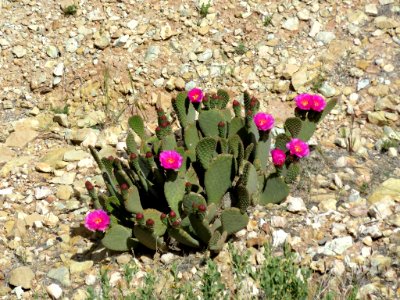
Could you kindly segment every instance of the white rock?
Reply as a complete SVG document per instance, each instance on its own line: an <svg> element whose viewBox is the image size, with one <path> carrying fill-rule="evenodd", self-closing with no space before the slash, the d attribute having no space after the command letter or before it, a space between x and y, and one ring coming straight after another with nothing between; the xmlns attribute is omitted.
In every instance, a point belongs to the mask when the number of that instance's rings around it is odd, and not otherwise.
<svg viewBox="0 0 400 300"><path fill-rule="evenodd" d="M307 9L305 8L301 10L297 13L297 15L300 20L304 20L305 21L310 19L310 11Z"/></svg>
<svg viewBox="0 0 400 300"><path fill-rule="evenodd" d="M131 30L135 30L139 23L137 20L132 19L132 20L127 23L127 27Z"/></svg>
<svg viewBox="0 0 400 300"><path fill-rule="evenodd" d="M122 277L120 272L116 272L112 273L110 277L109 282L112 287L117 285L120 280L121 282Z"/></svg>
<svg viewBox="0 0 400 300"><path fill-rule="evenodd" d="M65 47L66 51L71 53L75 52L78 48L79 47L78 42L75 38L72 38L68 39L65 43Z"/></svg>
<svg viewBox="0 0 400 300"><path fill-rule="evenodd" d="M45 198L52 194L52 192L50 188L46 187L37 187L39 188L35 188L35 198L38 200L44 199Z"/></svg>
<svg viewBox="0 0 400 300"><path fill-rule="evenodd" d="M288 236L288 233L280 229L281 230L274 231L273 234L273 247L277 247L285 243L286 240Z"/></svg>
<svg viewBox="0 0 400 300"><path fill-rule="evenodd" d="M347 157L343 156L340 157L336 160L335 165L336 167L341 168L345 167L347 164Z"/></svg>
<svg viewBox="0 0 400 300"><path fill-rule="evenodd" d="M50 296L51 297L54 299L59 299L61 297L63 292L61 288L58 284L54 284L54 283L46 287L46 290Z"/></svg>
<svg viewBox="0 0 400 300"><path fill-rule="evenodd" d="M365 13L373 16L377 16L378 14L378 9L376 4L367 4L365 7Z"/></svg>
<svg viewBox="0 0 400 300"><path fill-rule="evenodd" d="M325 44L328 44L337 37L335 35L333 32L321 31L315 36L316 40L321 42Z"/></svg>
<svg viewBox="0 0 400 300"><path fill-rule="evenodd" d="M398 155L397 149L394 147L389 147L388 152L388 156L393 157L397 157Z"/></svg>
<svg viewBox="0 0 400 300"><path fill-rule="evenodd" d="M94 165L93 159L91 158L87 158L80 160L77 164L79 168L92 168Z"/></svg>
<svg viewBox="0 0 400 300"><path fill-rule="evenodd" d="M319 21L314 21L311 26L311 28L309 34L310 37L315 37L320 31L322 27L321 23L317 22Z"/></svg>
<svg viewBox="0 0 400 300"><path fill-rule="evenodd" d="M351 236L347 236L343 237L340 237L326 243L326 244L323 248L323 254L330 256L343 254L347 249L353 245L353 240Z"/></svg>
<svg viewBox="0 0 400 300"><path fill-rule="evenodd" d="M307 209L304 202L302 198L298 197L296 197L288 196L287 200L283 203L286 203L287 205L287 210L294 213L299 212L307 211Z"/></svg>
<svg viewBox="0 0 400 300"><path fill-rule="evenodd" d="M92 285L95 284L96 280L96 276L92 274L88 274L90 275L87 275L85 279L85 283L88 285Z"/></svg>
<svg viewBox="0 0 400 300"><path fill-rule="evenodd" d="M202 53L198 55L198 61L203 62L205 62L212 58L213 54L212 50L208 48L209 49L207 49Z"/></svg>
<svg viewBox="0 0 400 300"><path fill-rule="evenodd" d="M160 259L162 263L167 264L165 265L171 264L174 259L175 255L172 253L165 253L167 254L163 254Z"/></svg>
<svg viewBox="0 0 400 300"><path fill-rule="evenodd" d="M18 45L14 47L13 46L12 52L17 58L21 58L25 56L27 52L27 50L23 47L19 45Z"/></svg>
<svg viewBox="0 0 400 300"><path fill-rule="evenodd" d="M290 17L292 18L288 18L283 22L282 27L287 30L291 31L295 31L299 29L299 19L296 17Z"/></svg>
<svg viewBox="0 0 400 300"><path fill-rule="evenodd" d="M61 77L64 73L64 63L60 62L60 64L59 62L55 68L54 68L53 72L54 76L58 76Z"/></svg>

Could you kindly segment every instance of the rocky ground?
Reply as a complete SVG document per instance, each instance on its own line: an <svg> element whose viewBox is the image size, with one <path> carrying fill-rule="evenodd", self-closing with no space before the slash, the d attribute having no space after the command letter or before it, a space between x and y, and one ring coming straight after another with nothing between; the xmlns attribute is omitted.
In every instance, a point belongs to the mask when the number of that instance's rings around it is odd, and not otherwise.
<svg viewBox="0 0 400 300"><path fill-rule="evenodd" d="M317 148L305 162L301 180L293 186L291 195L284 205L254 208L248 228L238 233L233 241L238 249L249 248L255 265L261 245L269 240L279 248L286 240L298 255L300 263L316 271L312 278L338 292L338 299L344 299L347 284L357 285L359 299L400 299L400 162L399 158L400 122L400 3L395 0L316 1L241 1L213 0L207 12L201 11L202 1L84 0L76 1L77 13L70 15L64 11L75 1L3 0L0 4L0 207L0 295L3 299L48 297L45 290L56 299L61 288L64 299L87 299L87 286L98 286L99 269L105 265L114 276L113 287L118 284L118 275L128 261L135 261L141 271L153 268L169 269L174 262L192 261L191 268L182 269L181 277L190 280L201 267L195 263L199 254L162 256L145 253L108 255L80 225L90 206L84 185L86 179L99 180L99 173L87 149L88 144L101 147L104 156L124 147L127 118L133 113L142 114L147 120L150 133L155 129L155 105L171 111L170 101L179 91L198 86L208 91L226 87L237 98L246 89L262 101L262 109L275 115L279 125L292 112L294 95L307 91L317 92L328 98L337 97L340 103L321 125L316 135ZM224 249L216 259L221 270L230 264L228 252ZM259 295L256 286L251 297Z"/></svg>

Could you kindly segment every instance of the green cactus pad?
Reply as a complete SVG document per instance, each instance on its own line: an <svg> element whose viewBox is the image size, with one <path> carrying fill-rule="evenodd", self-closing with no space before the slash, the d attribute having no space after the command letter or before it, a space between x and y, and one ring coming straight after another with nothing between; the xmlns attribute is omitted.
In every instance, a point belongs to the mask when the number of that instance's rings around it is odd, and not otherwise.
<svg viewBox="0 0 400 300"><path fill-rule="evenodd" d="M229 129L228 136L232 136L236 134L243 128L244 128L245 124L244 119L240 117L234 117L229 124Z"/></svg>
<svg viewBox="0 0 400 300"><path fill-rule="evenodd" d="M214 110L203 111L199 114L199 118L198 120L200 128L205 137L219 137L219 134L218 123L225 120L223 116L219 110L213 109Z"/></svg>
<svg viewBox="0 0 400 300"><path fill-rule="evenodd" d="M177 144L175 138L175 136L173 134L165 136L162 140L161 147L163 151L168 150L175 150L177 148Z"/></svg>
<svg viewBox="0 0 400 300"><path fill-rule="evenodd" d="M131 213L143 213L143 209L140 200L140 196L137 187L133 185L129 188L127 192L124 196L124 206L127 211Z"/></svg>
<svg viewBox="0 0 400 300"><path fill-rule="evenodd" d="M265 136L259 141L258 142L256 146L256 153L255 157L259 162L260 166L260 170L264 172L266 170L268 163L268 159L270 155L271 141L271 134L269 133L264 133Z"/></svg>
<svg viewBox="0 0 400 300"><path fill-rule="evenodd" d="M300 167L298 163L291 163L287 169L286 171L285 178L285 182L287 183L291 183L295 181L300 172Z"/></svg>
<svg viewBox="0 0 400 300"><path fill-rule="evenodd" d="M160 251L165 251L168 249L162 237L157 236L150 230L146 228L139 225L135 225L133 231L135 236L139 241L142 244L148 248L153 250Z"/></svg>
<svg viewBox="0 0 400 300"><path fill-rule="evenodd" d="M151 219L153 219L155 223L154 222L154 226L153 231L155 236L163 236L167 228L165 224L160 220L161 212L155 209L146 209L143 211L144 219L144 220Z"/></svg>
<svg viewBox="0 0 400 300"><path fill-rule="evenodd" d="M190 222L192 227L199 239L205 243L208 243L212 235L212 233L208 222L204 219L200 218L200 216L196 214L190 214L189 217Z"/></svg>
<svg viewBox="0 0 400 300"><path fill-rule="evenodd" d="M293 137L297 137L298 135L301 131L302 126L302 122L300 118L294 117L293 118L289 118L286 120L284 125L286 132L290 134L292 138Z"/></svg>
<svg viewBox="0 0 400 300"><path fill-rule="evenodd" d="M187 214L188 215L194 212L193 206L194 204L197 206L201 205L202 204L206 206L207 206L207 203L203 196L202 196L199 194L191 192L192 193L186 194L183 198L183 209L186 215Z"/></svg>
<svg viewBox="0 0 400 300"><path fill-rule="evenodd" d="M169 228L168 231L169 236L170 236L180 243L187 246L194 248L198 248L201 246L200 245L199 241L194 238L182 228Z"/></svg>
<svg viewBox="0 0 400 300"><path fill-rule="evenodd" d="M104 246L108 249L115 251L126 251L135 247L137 243L132 237L132 230L128 228L121 225L116 224L109 228L105 234L105 235L101 241Z"/></svg>
<svg viewBox="0 0 400 300"><path fill-rule="evenodd" d="M180 178L176 178L175 180L171 181L166 181L164 185L164 193L169 206L171 210L175 211L179 217L179 213L182 201L184 197L185 191L185 185L186 181L185 180Z"/></svg>
<svg viewBox="0 0 400 300"><path fill-rule="evenodd" d="M200 140L198 131L196 125L197 124L192 123L194 124L190 124L185 128L184 129L184 138L185 146L190 150L195 151L197 145L199 141Z"/></svg>
<svg viewBox="0 0 400 300"><path fill-rule="evenodd" d="M247 215L248 214L242 214L239 208L231 207L232 208L225 209L221 214L221 219L223 231L226 231L228 235L229 235L241 230L247 226L249 219Z"/></svg>
<svg viewBox="0 0 400 300"><path fill-rule="evenodd" d="M245 186L249 193L251 199L253 195L257 193L258 191L258 177L256 169L253 164L249 163L251 162L246 162L243 168L242 180L241 184Z"/></svg>
<svg viewBox="0 0 400 300"><path fill-rule="evenodd" d="M184 128L186 127L188 123L187 118L186 109L187 93L179 93L174 101L172 102L173 106L174 109L179 121L182 128Z"/></svg>
<svg viewBox="0 0 400 300"><path fill-rule="evenodd" d="M196 148L196 155L197 157L204 169L208 169L211 161L216 154L216 152L217 140L211 137L206 137L202 139L201 139L197 145Z"/></svg>
<svg viewBox="0 0 400 300"><path fill-rule="evenodd" d="M289 193L289 189L288 185L284 182L283 178L279 176L276 174L271 174L270 176L266 178L265 186L263 191L260 194L259 200L261 205L265 205L269 203L273 203L278 204L284 201L288 195Z"/></svg>
<svg viewBox="0 0 400 300"><path fill-rule="evenodd" d="M275 148L280 149L284 151L287 151L286 145L289 141L290 143L290 137L289 137L285 134L278 134L280 135L276 136L275 143Z"/></svg>
<svg viewBox="0 0 400 300"><path fill-rule="evenodd" d="M129 127L142 139L144 139L145 138L145 134L144 125L143 121L141 117L137 115L133 116L131 116L128 120Z"/></svg>
<svg viewBox="0 0 400 300"><path fill-rule="evenodd" d="M207 211L205 216L205 220L209 223L211 223L215 217L217 213L217 206L213 203L212 203L207 206Z"/></svg>
<svg viewBox="0 0 400 300"><path fill-rule="evenodd" d="M101 170L104 172L105 171L110 175L114 174L113 173L113 161L112 161L107 158L103 157L102 159L101 157L101 161L105 168L105 170Z"/></svg>
<svg viewBox="0 0 400 300"><path fill-rule="evenodd" d="M127 136L126 141L128 155L132 153L138 154L137 153L137 145L135 141L133 133L130 131L129 131Z"/></svg>
<svg viewBox="0 0 400 300"><path fill-rule="evenodd" d="M242 214L246 213L247 209L250 204L250 196L249 192L245 186L241 184L240 184L236 186L235 190L237 195L238 201L238 205L237 205L240 210L240 211Z"/></svg>
<svg viewBox="0 0 400 300"><path fill-rule="evenodd" d="M222 109L226 108L226 106L228 103L230 99L229 94L224 90L220 89L217 92L218 97L219 95L219 108Z"/></svg>
<svg viewBox="0 0 400 300"><path fill-rule="evenodd" d="M312 136L314 133L316 129L317 123L312 121L310 121L307 119L303 121L302 120L302 125L301 130L298 135L297 137L302 140L304 141L308 141Z"/></svg>
<svg viewBox="0 0 400 300"><path fill-rule="evenodd" d="M222 198L227 191L231 186L234 174L233 173L233 156L229 154L220 154L212 161L208 169L206 170L205 175L204 183L207 194L208 199L207 200L208 203L214 203L219 204Z"/></svg>
<svg viewBox="0 0 400 300"><path fill-rule="evenodd" d="M214 251L212 252L217 252L221 251L226 241L228 235L227 232L223 232L222 235L219 231L215 231L210 241L208 246L209 250Z"/></svg>
<svg viewBox="0 0 400 300"><path fill-rule="evenodd" d="M254 143L250 143L246 148L244 152L244 158L245 160L249 160L252 153L254 149L254 145L255 145Z"/></svg>

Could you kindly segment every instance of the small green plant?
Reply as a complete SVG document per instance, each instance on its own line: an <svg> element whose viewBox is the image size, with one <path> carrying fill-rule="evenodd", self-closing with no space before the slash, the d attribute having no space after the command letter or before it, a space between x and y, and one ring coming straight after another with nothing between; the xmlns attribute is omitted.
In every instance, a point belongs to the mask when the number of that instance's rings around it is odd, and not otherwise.
<svg viewBox="0 0 400 300"><path fill-rule="evenodd" d="M395 148L399 147L399 141L397 141L393 139L385 139L382 144L381 149L382 152L387 152L391 147Z"/></svg>
<svg viewBox="0 0 400 300"><path fill-rule="evenodd" d="M211 7L210 0L207 4L203 3L200 8L199 12L201 17L204 18L208 15L209 8Z"/></svg>
<svg viewBox="0 0 400 300"><path fill-rule="evenodd" d="M363 182L359 188L359 192L362 194L366 195L368 193L369 187L369 186L368 182Z"/></svg>
<svg viewBox="0 0 400 300"><path fill-rule="evenodd" d="M156 281L156 277L153 274L149 273L145 275L144 279L143 286L138 289L137 292L137 299L151 300L156 299L154 292L154 286Z"/></svg>
<svg viewBox="0 0 400 300"><path fill-rule="evenodd" d="M238 44L239 45L235 47L235 53L238 55L242 55L246 53L247 49L243 43L242 42Z"/></svg>
<svg viewBox="0 0 400 300"><path fill-rule="evenodd" d="M272 21L273 16L271 15L267 16L265 16L263 20L263 25L266 27L270 25Z"/></svg>
<svg viewBox="0 0 400 300"><path fill-rule="evenodd" d="M314 92L318 92L319 90L323 85L326 80L326 79L323 75L319 74L311 83L311 88Z"/></svg>
<svg viewBox="0 0 400 300"><path fill-rule="evenodd" d="M302 269L298 267L294 260L294 256L291 252L288 245L285 245L283 256L279 257L272 255L271 245L265 245L265 253L264 251L265 260L261 267L252 275L259 283L264 296L269 299L274 300L286 299L291 300L300 300L307 299L308 293L308 279L311 273L309 269Z"/></svg>
<svg viewBox="0 0 400 300"><path fill-rule="evenodd" d="M53 113L58 114L64 114L69 115L70 111L69 113L69 105L67 104L63 107L56 107L52 108Z"/></svg>
<svg viewBox="0 0 400 300"><path fill-rule="evenodd" d="M227 245L231 256L232 265L232 269L235 277L235 280L237 283L239 291L242 285L243 281L251 272L251 270L249 262L249 252L247 251L243 253L240 253L237 248L232 245L231 243Z"/></svg>
<svg viewBox="0 0 400 300"><path fill-rule="evenodd" d="M162 109L157 110L157 127L154 135L148 135L143 119L138 115L131 116L128 121L129 129L126 140L126 156L121 158L109 157L101 158L94 147L89 148L101 172L108 192L102 194L87 180L86 187L96 210L89 213L85 220L86 228L105 232L102 242L106 248L116 251L127 251L142 245L150 249L162 252L168 251L170 245L178 243L183 247L220 252L229 236L246 227L248 222L247 208L254 204L282 203L289 194L289 184L295 181L300 173L301 158L311 153L307 142L315 132L316 127L335 105L335 99L328 102L318 95L300 95L295 112L296 117L288 118L284 124L285 132L273 137L271 130L274 125L273 115L258 111L261 103L247 92L243 93L243 104L235 100L229 109L230 95L224 90L218 90L216 94L204 95L202 90L195 88L187 93L179 93L172 103L181 129L173 133L170 115ZM271 151L272 140L276 147Z"/></svg>
<svg viewBox="0 0 400 300"><path fill-rule="evenodd" d="M74 15L76 14L78 9L77 5L73 4L71 5L70 5L66 7L65 7L63 11L65 15L70 16L70 15Z"/></svg>
<svg viewBox="0 0 400 300"><path fill-rule="evenodd" d="M224 299L228 299L228 295L224 295L224 291L226 290L225 284L221 280L221 274L218 270L217 265L211 260L207 261L206 269L202 277L202 281L201 292L204 300Z"/></svg>
<svg viewBox="0 0 400 300"><path fill-rule="evenodd" d="M106 299L106 300L110 299L111 288L109 279L108 275L108 271L107 269L103 269L100 273L101 277L100 275L101 289L102 299Z"/></svg>

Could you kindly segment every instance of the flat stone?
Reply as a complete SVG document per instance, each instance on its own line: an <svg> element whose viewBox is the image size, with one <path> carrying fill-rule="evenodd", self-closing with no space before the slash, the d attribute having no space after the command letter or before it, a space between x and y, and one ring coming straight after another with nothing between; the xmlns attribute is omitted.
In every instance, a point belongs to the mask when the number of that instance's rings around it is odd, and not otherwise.
<svg viewBox="0 0 400 300"><path fill-rule="evenodd" d="M31 268L24 266L13 269L10 273L9 276L9 284L15 286L15 287L19 286L25 289L30 289L32 286L32 280L34 279L35 275L31 269Z"/></svg>
<svg viewBox="0 0 400 300"><path fill-rule="evenodd" d="M324 96L328 98L333 97L336 93L336 89L330 85L326 82L324 82L321 87L320 87L318 91Z"/></svg>
<svg viewBox="0 0 400 300"><path fill-rule="evenodd" d="M148 62L153 61L157 59L160 53L160 47L158 46L151 45L147 50L144 58L145 62Z"/></svg>
<svg viewBox="0 0 400 300"><path fill-rule="evenodd" d="M51 195L52 194L52 190L50 188L46 187L36 187L34 191L36 200L40 200L43 199Z"/></svg>
<svg viewBox="0 0 400 300"><path fill-rule="evenodd" d="M382 29L388 29L395 28L400 26L400 22L396 21L395 19L389 18L385 16L379 16L375 18L374 23L377 28Z"/></svg>
<svg viewBox="0 0 400 300"><path fill-rule="evenodd" d="M74 172L66 172L59 177L54 177L50 182L52 183L66 185L72 185L75 179L76 175L76 173Z"/></svg>
<svg viewBox="0 0 400 300"><path fill-rule="evenodd" d="M32 157L30 156L24 156L20 157L14 158L10 160L2 167L0 171L0 175L4 177L8 176L10 172L14 170L17 167L19 167L30 162L32 159Z"/></svg>
<svg viewBox="0 0 400 300"><path fill-rule="evenodd" d="M63 158L64 161L69 162L79 161L86 158L90 157L90 155L88 152L81 150L70 150L66 152L65 151Z"/></svg>
<svg viewBox="0 0 400 300"><path fill-rule="evenodd" d="M57 47L52 45L49 45L46 49L46 54L51 58L57 58L59 55L59 51Z"/></svg>
<svg viewBox="0 0 400 300"><path fill-rule="evenodd" d="M369 4L365 5L365 13L369 15L376 16L378 15L378 9L377 5L372 3L373 4Z"/></svg>
<svg viewBox="0 0 400 300"><path fill-rule="evenodd" d="M314 21L311 26L311 28L309 34L310 37L315 37L320 31L322 27L322 24L317 21Z"/></svg>
<svg viewBox="0 0 400 300"><path fill-rule="evenodd" d="M93 261L89 260L81 262L71 261L69 268L71 274L84 272L92 268L93 266Z"/></svg>
<svg viewBox="0 0 400 300"><path fill-rule="evenodd" d="M57 188L56 197L60 199L61 200L68 200L72 197L71 196L73 193L74 192L72 187L68 185L62 185Z"/></svg>
<svg viewBox="0 0 400 300"><path fill-rule="evenodd" d="M54 170L53 169L49 164L42 162L40 162L35 165L35 170L39 172L46 173L50 173Z"/></svg>
<svg viewBox="0 0 400 300"><path fill-rule="evenodd" d="M208 49L210 48L207 49L202 53L198 55L198 61L203 62L205 62L212 58L213 54L212 49Z"/></svg>
<svg viewBox="0 0 400 300"><path fill-rule="evenodd" d="M98 37L97 37L94 42L94 45L98 48L102 50L103 50L109 46L111 41L110 42L110 38L106 35L102 35Z"/></svg>
<svg viewBox="0 0 400 300"><path fill-rule="evenodd" d="M382 125L386 124L387 122L386 115L384 111L379 111L375 112L368 112L367 115L368 120L371 124Z"/></svg>
<svg viewBox="0 0 400 300"><path fill-rule="evenodd" d="M368 200L368 202L372 204L377 203L386 199L389 200L400 202L400 179L394 178L389 178L389 179L382 183L370 196L367 200Z"/></svg>
<svg viewBox="0 0 400 300"><path fill-rule="evenodd" d="M292 84L296 91L300 91L309 80L306 71L302 70L301 70L295 73L294 73L291 79Z"/></svg>
<svg viewBox="0 0 400 300"><path fill-rule="evenodd" d="M60 268L55 268L50 270L47 274L47 276L48 278L56 280L65 286L69 286L71 285L69 269L66 267L58 267Z"/></svg>
<svg viewBox="0 0 400 300"><path fill-rule="evenodd" d="M53 75L56 76L57 76L61 77L64 73L64 63L61 62L57 64L53 71Z"/></svg>
<svg viewBox="0 0 400 300"><path fill-rule="evenodd" d="M325 212L330 211L334 211L336 210L336 206L337 202L335 199L327 199L322 201L321 201L318 206L321 211Z"/></svg>
<svg viewBox="0 0 400 300"><path fill-rule="evenodd" d="M33 140L38 136L38 132L29 128L19 127L18 129L10 134L5 143L6 146L11 147L24 148L27 144Z"/></svg>
<svg viewBox="0 0 400 300"><path fill-rule="evenodd" d="M2 145L4 144L0 144L0 164L4 162L6 162L10 160L15 156L15 152L13 151L9 148L5 146Z"/></svg>

